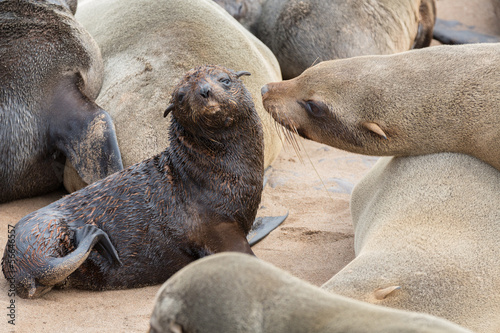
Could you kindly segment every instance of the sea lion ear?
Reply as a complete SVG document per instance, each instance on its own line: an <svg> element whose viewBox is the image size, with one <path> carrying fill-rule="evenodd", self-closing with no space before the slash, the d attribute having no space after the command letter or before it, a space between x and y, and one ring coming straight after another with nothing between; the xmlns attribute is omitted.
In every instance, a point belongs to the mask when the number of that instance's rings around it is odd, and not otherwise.
<svg viewBox="0 0 500 333"><path fill-rule="evenodd" d="M238 77L236 78L239 78L244 75L250 76L251 74L250 72L246 71L239 71L234 74Z"/></svg>
<svg viewBox="0 0 500 333"><path fill-rule="evenodd" d="M173 110L175 105L173 104L175 103L171 103L164 112L163 116L166 117L167 117L168 114Z"/></svg>

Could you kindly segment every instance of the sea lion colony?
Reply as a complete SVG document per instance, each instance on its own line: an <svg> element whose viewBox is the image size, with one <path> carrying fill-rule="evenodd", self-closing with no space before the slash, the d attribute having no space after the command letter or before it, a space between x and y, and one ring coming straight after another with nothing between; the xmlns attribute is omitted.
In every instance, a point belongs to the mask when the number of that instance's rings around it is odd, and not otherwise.
<svg viewBox="0 0 500 333"><path fill-rule="evenodd" d="M161 283L183 266L201 257L222 251L240 251L253 254L245 237L254 221L261 196L263 181L263 136L260 122L249 93L238 78L248 72L233 72L219 66L202 66L189 71L175 89L165 115L172 113L170 129L170 144L162 153L97 182L27 216L17 223L15 243L4 251L2 266L5 277L15 281L17 293L24 298L38 298L56 286L65 286L96 290L128 288Z"/></svg>
<svg viewBox="0 0 500 333"><path fill-rule="evenodd" d="M113 261L119 265L119 263L116 257L116 252L114 252L112 248L113 244L112 243L110 248L109 237L106 241L106 237L100 231L95 229L91 227L86 227L77 232L76 231L74 235L78 241L85 239L87 243L86 247L90 248L94 245L99 250L106 260ZM383 130L380 125L375 122L376 126L370 126L366 127L376 135L382 137L389 138L391 132L387 130ZM100 256L92 251L92 256ZM69 239L65 237L64 241L68 241ZM32 285L28 287L32 287Z"/></svg>

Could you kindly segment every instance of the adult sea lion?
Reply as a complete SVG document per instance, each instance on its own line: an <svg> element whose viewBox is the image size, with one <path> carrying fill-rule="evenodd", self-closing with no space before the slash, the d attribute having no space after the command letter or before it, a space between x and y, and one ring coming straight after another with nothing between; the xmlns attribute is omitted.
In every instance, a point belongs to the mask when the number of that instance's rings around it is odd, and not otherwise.
<svg viewBox="0 0 500 333"><path fill-rule="evenodd" d="M6 247L2 263L5 278L14 280L18 294L25 298L38 298L57 285L96 290L136 287L161 283L189 262L213 253L232 250L253 253L245 237L253 223L260 201L263 184L263 136L260 121L250 95L238 77L249 72L234 72L219 66L203 66L189 71L176 87L165 115L172 113L170 131L170 145L161 153L93 184L24 217L15 225L15 241Z"/></svg>
<svg viewBox="0 0 500 333"><path fill-rule="evenodd" d="M218 64L229 68L244 69L252 73L245 83L254 100L256 109L262 120L264 133L264 163L266 168L276 158L281 149L281 142L275 130L273 119L265 112L261 100L260 89L266 82L282 80L279 65L273 54L266 46L234 20L227 12L211 0L127 0L113 1L87 0L80 6L76 17L95 38L101 49L105 64L104 69L105 77L102 90L97 102L109 111L115 124L124 165L129 166L160 152L168 145L168 136L164 135L167 125L157 121L157 114L164 109L164 102L177 81L190 69L203 64Z"/></svg>
<svg viewBox="0 0 500 333"><path fill-rule="evenodd" d="M251 26L250 30L270 48L276 56L280 64L283 78L288 79L298 76L306 69L318 62L334 59L376 54L390 54L428 46L432 39L432 33L435 17L435 0L412 0L408 1L392 0L378 0L374 1L358 0L351 1L337 0L330 1L318 0L265 0L262 5L262 13L256 23Z"/></svg>
<svg viewBox="0 0 500 333"><path fill-rule="evenodd" d="M440 152L458 152L473 155L500 170L500 114L498 110L500 106L500 44L472 44L459 46L439 46L387 56L367 56L323 62L310 68L298 77L291 80L268 84L262 88L264 106L278 122L306 138L352 152L371 155L416 155Z"/></svg>
<svg viewBox="0 0 500 333"><path fill-rule="evenodd" d="M348 332L435 332L470 332L445 320L423 314L412 313L368 304L332 294L297 278L272 265L249 255L234 253L221 253L201 260L189 265L178 272L164 284L157 294L156 303L150 321L150 333L163 332L247 332L251 333L266 332L280 333L299 332L323 333Z"/></svg>
<svg viewBox="0 0 500 333"><path fill-rule="evenodd" d="M54 190L63 183L63 168L67 159L85 183L91 183L123 168L112 121L108 114L94 102L101 87L103 65L99 49L93 39L73 17L78 1L39 1L8 0L0 2L0 202L42 194Z"/></svg>
<svg viewBox="0 0 500 333"><path fill-rule="evenodd" d="M250 29L252 25L256 22L261 14L262 10L262 4L260 4L266 0L212 0L226 10L228 13L247 29Z"/></svg>
<svg viewBox="0 0 500 333"><path fill-rule="evenodd" d="M351 211L355 232L355 259L322 286L324 290L372 303L412 311L424 312L450 320L475 332L500 332L500 249L497 242L500 237L500 172L489 165L471 156L451 152L409 157L382 158L354 188L351 200Z"/></svg>

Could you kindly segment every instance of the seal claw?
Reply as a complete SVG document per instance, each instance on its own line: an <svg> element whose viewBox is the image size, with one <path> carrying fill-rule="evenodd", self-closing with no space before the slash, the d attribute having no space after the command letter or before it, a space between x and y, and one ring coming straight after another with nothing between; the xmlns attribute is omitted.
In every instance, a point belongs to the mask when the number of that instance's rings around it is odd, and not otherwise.
<svg viewBox="0 0 500 333"><path fill-rule="evenodd" d="M386 134L385 133L380 127L379 125L373 122L365 122L361 125L367 129L372 132L382 137L387 140L388 139Z"/></svg>
<svg viewBox="0 0 500 333"><path fill-rule="evenodd" d="M402 289L401 288L401 286L391 286L384 288L380 288L374 291L374 295L377 300L382 300L386 298L392 293L396 290Z"/></svg>

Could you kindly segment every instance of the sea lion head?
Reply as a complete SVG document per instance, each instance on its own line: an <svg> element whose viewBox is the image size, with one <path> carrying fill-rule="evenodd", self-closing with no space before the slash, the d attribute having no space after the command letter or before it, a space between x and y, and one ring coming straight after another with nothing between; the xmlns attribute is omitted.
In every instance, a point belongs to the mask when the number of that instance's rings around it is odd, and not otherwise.
<svg viewBox="0 0 500 333"><path fill-rule="evenodd" d="M370 111L370 101L376 99L376 91L364 88L357 84L361 71L355 67L360 65L355 62L347 62L343 60L332 60L323 62L309 68L300 75L292 79L279 82L274 82L264 85L261 90L263 103L266 110L276 121L287 129L307 139L327 144L342 149L355 150L363 146L368 142L372 142L377 145L382 144L388 137L389 132L382 130L383 126L376 115Z"/></svg>
<svg viewBox="0 0 500 333"><path fill-rule="evenodd" d="M251 75L247 72L235 72L220 66L209 65L196 67L187 73L174 89L169 105L164 113L165 118L171 112L179 124L192 133L198 133L202 130L220 130L231 127L242 119L248 117L250 112L255 108L250 94L238 78L243 75Z"/></svg>

